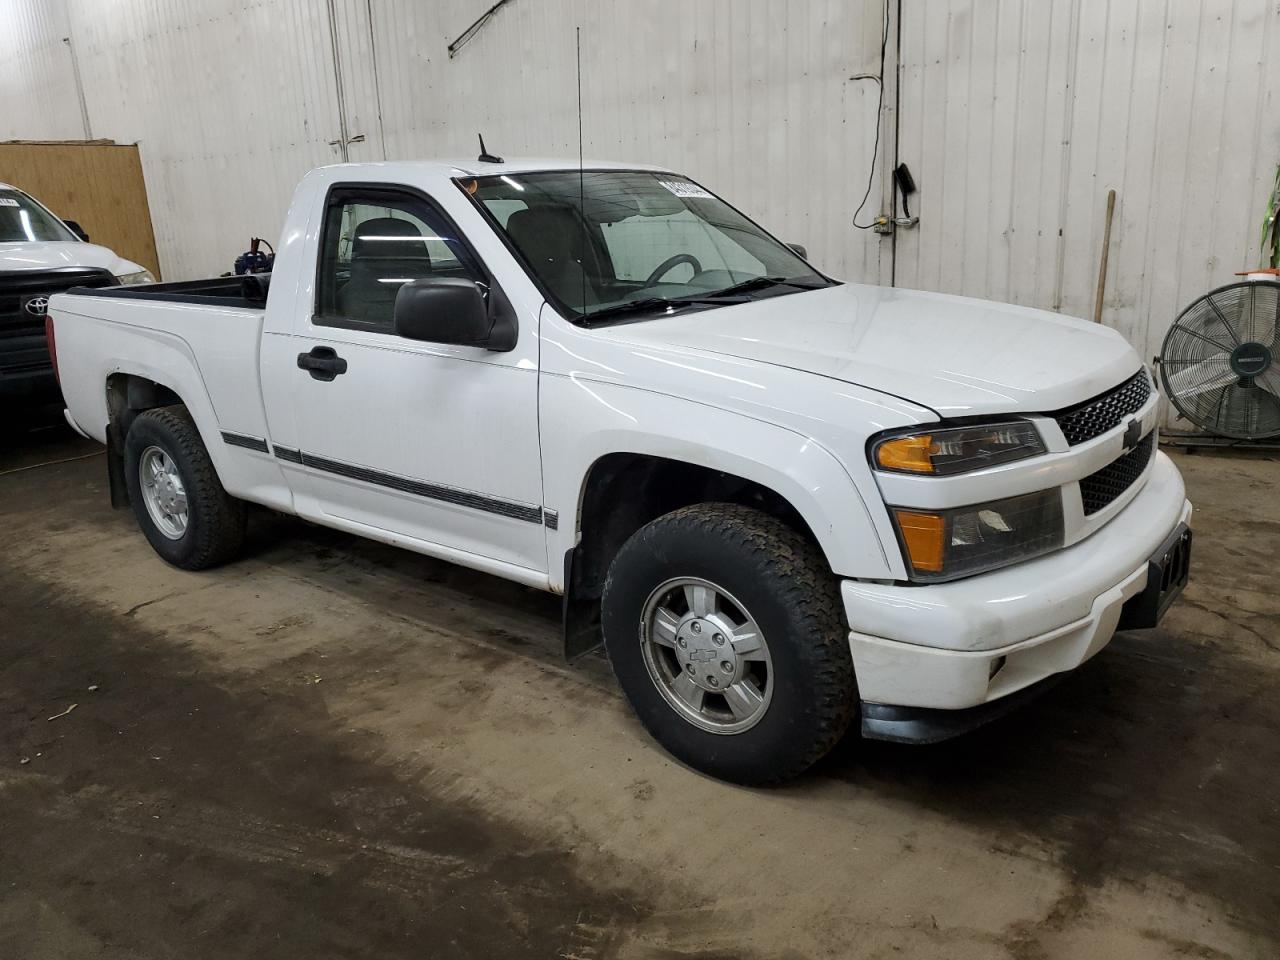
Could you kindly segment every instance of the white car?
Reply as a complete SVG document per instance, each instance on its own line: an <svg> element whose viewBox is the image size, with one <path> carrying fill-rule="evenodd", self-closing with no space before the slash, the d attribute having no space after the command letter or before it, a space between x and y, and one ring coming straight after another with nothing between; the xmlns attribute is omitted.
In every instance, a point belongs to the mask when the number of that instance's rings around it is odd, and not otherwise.
<svg viewBox="0 0 1280 960"><path fill-rule="evenodd" d="M105 247L87 243L88 237L74 221L62 221L31 196L8 184L0 183L0 402L38 402L57 398L57 384L46 344L44 324L49 295L72 287L149 282L155 278L141 266L120 257Z"/></svg>
<svg viewBox="0 0 1280 960"><path fill-rule="evenodd" d="M131 503L144 534L165 560L191 570L231 560L241 548L248 502L475 568L564 596L566 651L574 656L603 642L622 688L647 729L681 761L743 784L780 780L808 768L858 720L863 736L913 742L937 740L972 727L1100 651L1118 627L1151 627L1187 580L1190 508L1178 470L1156 447L1157 392L1137 353L1113 330L1049 313L977 300L835 282L693 180L666 170L618 164L527 161L357 163L314 170L292 199L273 276L81 291L52 298L52 332L70 421L108 447L114 503Z"/></svg>

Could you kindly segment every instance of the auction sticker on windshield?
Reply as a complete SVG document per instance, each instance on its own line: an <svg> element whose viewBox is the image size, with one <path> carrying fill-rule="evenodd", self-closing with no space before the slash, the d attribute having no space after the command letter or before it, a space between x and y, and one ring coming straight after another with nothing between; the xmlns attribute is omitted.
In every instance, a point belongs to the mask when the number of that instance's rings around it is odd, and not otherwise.
<svg viewBox="0 0 1280 960"><path fill-rule="evenodd" d="M711 194L694 183L686 180L667 180L659 179L658 183L677 196L684 198L712 198Z"/></svg>

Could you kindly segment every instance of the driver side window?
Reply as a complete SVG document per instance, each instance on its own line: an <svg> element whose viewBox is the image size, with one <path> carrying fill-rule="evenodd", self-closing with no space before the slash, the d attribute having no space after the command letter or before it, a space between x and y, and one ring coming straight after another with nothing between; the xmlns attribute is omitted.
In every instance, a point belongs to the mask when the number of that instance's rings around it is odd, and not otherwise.
<svg viewBox="0 0 1280 960"><path fill-rule="evenodd" d="M409 281L444 276L484 280L472 258L444 217L422 198L392 190L334 190L328 200L320 245L315 324L392 333L394 304L399 288Z"/></svg>

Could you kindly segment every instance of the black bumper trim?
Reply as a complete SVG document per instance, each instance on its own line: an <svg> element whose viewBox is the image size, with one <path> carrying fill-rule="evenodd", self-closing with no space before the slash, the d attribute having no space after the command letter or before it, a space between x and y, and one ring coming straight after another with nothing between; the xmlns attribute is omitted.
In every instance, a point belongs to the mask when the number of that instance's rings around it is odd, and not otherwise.
<svg viewBox="0 0 1280 960"><path fill-rule="evenodd" d="M1187 523L1180 523L1160 546L1148 561L1148 579L1145 588L1125 602L1116 630L1149 629L1155 627L1173 602L1181 593L1189 579L1192 532Z"/></svg>
<svg viewBox="0 0 1280 960"><path fill-rule="evenodd" d="M929 744L944 741L972 731L1017 709L1063 680L1069 672L1052 675L1009 695L970 708L953 710L865 703L861 706L861 733L864 738L910 744Z"/></svg>

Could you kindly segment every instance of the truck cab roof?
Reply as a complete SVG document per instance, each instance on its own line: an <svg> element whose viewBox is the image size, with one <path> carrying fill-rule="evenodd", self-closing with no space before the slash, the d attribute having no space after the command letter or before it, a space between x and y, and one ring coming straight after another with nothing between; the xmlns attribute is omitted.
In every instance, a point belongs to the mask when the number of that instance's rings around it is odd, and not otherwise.
<svg viewBox="0 0 1280 960"><path fill-rule="evenodd" d="M353 173L360 171L377 170L383 173L402 171L404 175L454 177L529 173L574 170L579 169L579 159L574 158L504 158L502 163L482 162L474 158L451 158L398 161L375 161L329 165L319 169L330 170L339 169ZM643 170L659 172L671 172L669 168L644 164L585 159L581 163L582 168L588 170Z"/></svg>

